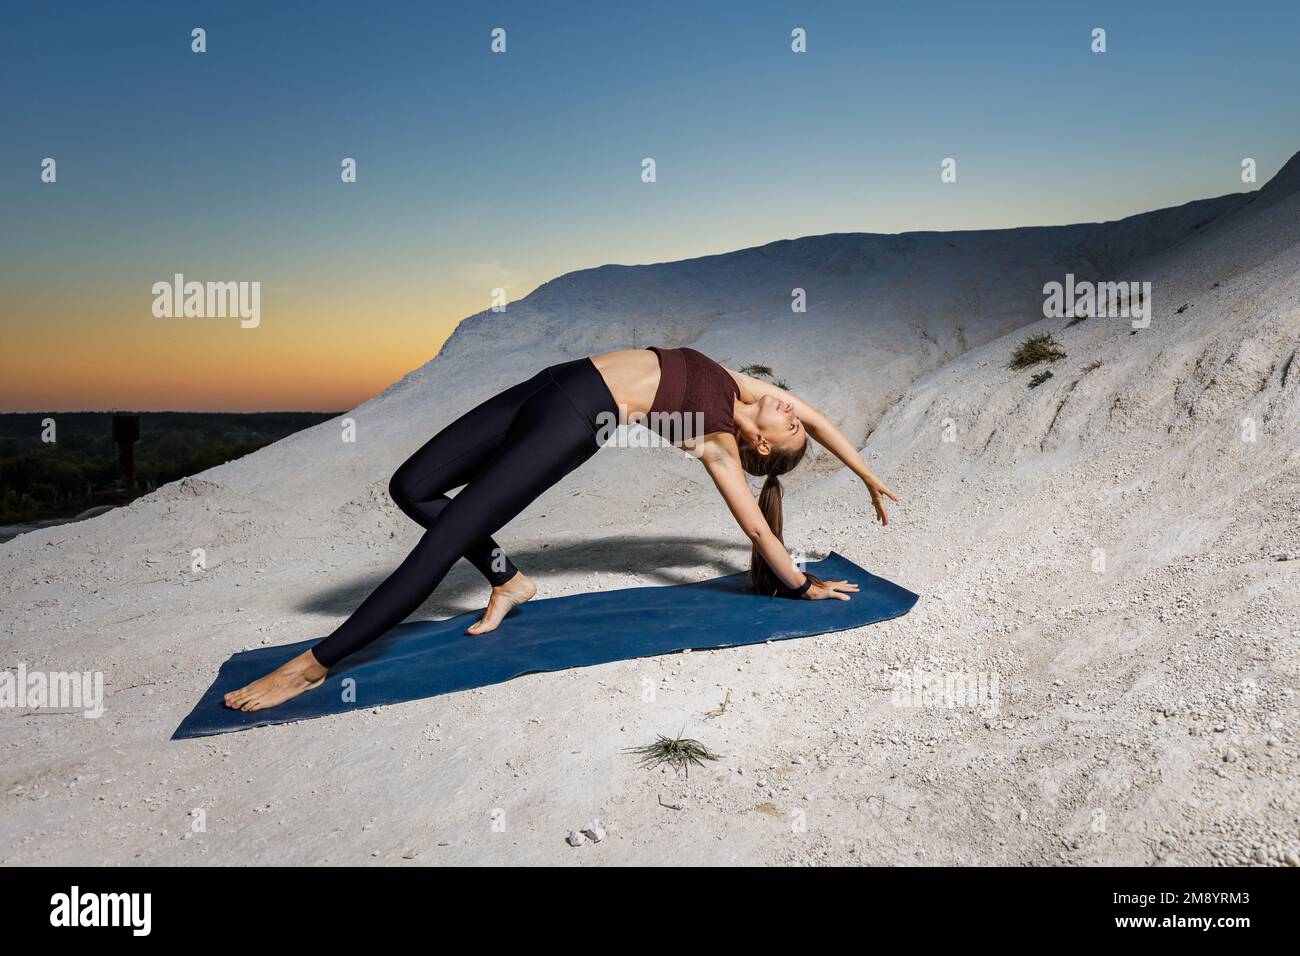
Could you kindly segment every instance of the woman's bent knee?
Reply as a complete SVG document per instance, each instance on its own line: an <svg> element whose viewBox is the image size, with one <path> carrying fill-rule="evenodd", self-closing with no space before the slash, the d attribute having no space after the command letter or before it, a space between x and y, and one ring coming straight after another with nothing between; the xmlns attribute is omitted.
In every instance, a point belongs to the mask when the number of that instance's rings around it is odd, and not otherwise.
<svg viewBox="0 0 1300 956"><path fill-rule="evenodd" d="M398 506L404 510L412 503L413 499L407 476L403 469L399 468L390 479L388 486L388 492L391 498Z"/></svg>

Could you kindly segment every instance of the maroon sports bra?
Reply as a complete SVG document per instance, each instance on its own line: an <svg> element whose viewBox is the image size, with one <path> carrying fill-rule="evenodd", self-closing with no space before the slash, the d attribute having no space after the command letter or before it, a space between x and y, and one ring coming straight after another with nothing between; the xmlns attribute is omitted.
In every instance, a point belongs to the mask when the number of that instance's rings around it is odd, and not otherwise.
<svg viewBox="0 0 1300 956"><path fill-rule="evenodd" d="M690 348L666 349L651 346L660 361L661 377L646 425L663 437L675 442L716 432L736 433L733 418L734 399L739 396L739 389L733 377L722 366L698 351Z"/></svg>

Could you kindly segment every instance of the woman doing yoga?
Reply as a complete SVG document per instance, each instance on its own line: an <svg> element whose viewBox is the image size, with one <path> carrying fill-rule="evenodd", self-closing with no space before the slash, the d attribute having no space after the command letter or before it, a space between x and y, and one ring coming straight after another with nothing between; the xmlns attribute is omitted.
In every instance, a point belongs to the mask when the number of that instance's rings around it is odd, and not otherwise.
<svg viewBox="0 0 1300 956"><path fill-rule="evenodd" d="M699 458L752 546L750 575L758 592L814 600L848 600L858 586L845 581L824 581L800 571L783 545L780 476L799 464L811 436L847 465L867 486L879 521L888 524L883 499L899 500L866 466L844 435L812 406L782 388L724 368L692 348L615 351L555 365L483 402L440 431L397 470L390 483L390 494L401 509L426 529L413 551L330 636L266 676L225 696L225 705L248 712L273 707L321 684L330 668L388 631L420 606L461 556L477 567L492 587L484 616L467 630L472 635L495 630L510 609L534 596L537 589L490 537L544 492L596 453L620 422L641 421L670 442ZM757 503L749 488L745 472L765 479ZM454 499L446 493L464 485Z"/></svg>

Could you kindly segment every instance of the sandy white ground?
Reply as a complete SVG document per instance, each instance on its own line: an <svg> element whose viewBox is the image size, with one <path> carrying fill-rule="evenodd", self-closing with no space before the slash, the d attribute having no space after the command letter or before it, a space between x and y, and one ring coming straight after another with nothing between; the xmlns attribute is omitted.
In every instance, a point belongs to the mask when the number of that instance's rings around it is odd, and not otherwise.
<svg viewBox="0 0 1300 956"><path fill-rule="evenodd" d="M589 270L560 277L502 313L467 318L439 356L354 411L358 441L346 445L331 421L87 522L30 533L0 547L1 667L105 672L108 712L100 719L10 711L0 714L0 861L6 864L489 863L1296 863L1300 850L1296 690L1300 618L1300 561L1272 557L1300 551L1300 160L1263 189L1105 224L982 232L821 236L686 262ZM414 544L419 532L385 496L390 472L441 425L493 392L557 361L619 347L690 344L732 366L761 361L833 416L904 500L887 530L874 525L862 487L824 455L787 485L788 543L812 555L833 549L923 595L912 614L887 624L816 638L525 677L500 686L356 714L172 744L167 737L233 651L326 635ZM670 450L604 450L498 536L548 595L697 579L742 568L748 551L700 467ZM1133 335L1125 319L1041 319L1042 286L1066 274L1154 283L1152 326ZM916 666L935 674L998 675L999 709L897 706L890 675ZM641 769L623 750L683 728L725 756L689 777ZM1051 330L1069 354L1040 388L1005 367L1016 342L1038 330ZM436 617L482 606L485 588L463 562L419 614ZM602 844L570 848L564 836L595 815L609 832ZM809 313L791 316L793 287L808 290ZM208 570L191 571L194 548L206 549ZM703 719L730 692L726 715Z"/></svg>

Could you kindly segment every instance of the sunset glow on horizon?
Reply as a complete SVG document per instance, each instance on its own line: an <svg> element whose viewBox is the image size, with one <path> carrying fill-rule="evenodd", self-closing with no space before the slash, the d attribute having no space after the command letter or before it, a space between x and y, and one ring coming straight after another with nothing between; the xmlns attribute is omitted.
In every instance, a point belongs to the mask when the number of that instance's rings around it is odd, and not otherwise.
<svg viewBox="0 0 1300 956"><path fill-rule="evenodd" d="M1 411L342 411L356 406L432 358L461 319L489 308L496 287L515 301L552 278L582 268L679 260L822 233L1003 228L1104 220L1259 187L1300 148L1300 122L1290 101L1300 82L1293 41L1300 14L1280 0L1257 5L1248 27L1198 4L1180 6L1177 27L1121 2L1047 7L1027 0L994 6L828 3L797 13L777 2L746 5L744 16L681 2L644 7L496 5L489 12L396 2L358 16L317 5L12 3L0 48L6 150L0 152ZM246 329L233 317L156 317L152 286L177 274L198 282L260 282L260 324ZM1239 143L1258 161L1258 184L1241 183ZM1088 32L1100 23L1111 37L1105 56L1089 53ZM958 184L940 184L940 160L953 155L962 163ZM500 25L510 32L508 52L492 54L489 33ZM790 53L791 27L808 30L808 53ZM658 181L641 182L641 160L655 157ZM357 182L341 181L340 163L355 158ZM194 27L206 30L206 52L191 51ZM57 161L57 181L42 182L44 159Z"/></svg>

